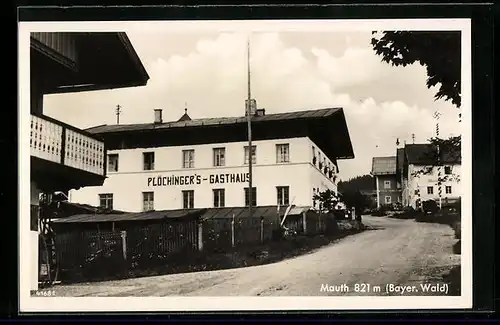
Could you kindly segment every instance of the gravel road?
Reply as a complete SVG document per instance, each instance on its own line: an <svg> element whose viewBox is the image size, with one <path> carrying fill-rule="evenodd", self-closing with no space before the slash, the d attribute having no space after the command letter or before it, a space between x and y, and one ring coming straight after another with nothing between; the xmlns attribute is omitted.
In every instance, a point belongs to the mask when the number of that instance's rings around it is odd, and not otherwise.
<svg viewBox="0 0 500 325"><path fill-rule="evenodd" d="M452 254L452 245L456 242L452 228L445 225L425 223L418 223L412 220L401 220L382 217L365 216L362 221L372 229L343 239L308 254L271 264L244 268L179 274L94 283L57 286L53 288L58 296L236 296L279 296L367 295L443 295L447 292L424 290L422 284L440 284L441 276L454 266L460 264L460 256Z"/></svg>

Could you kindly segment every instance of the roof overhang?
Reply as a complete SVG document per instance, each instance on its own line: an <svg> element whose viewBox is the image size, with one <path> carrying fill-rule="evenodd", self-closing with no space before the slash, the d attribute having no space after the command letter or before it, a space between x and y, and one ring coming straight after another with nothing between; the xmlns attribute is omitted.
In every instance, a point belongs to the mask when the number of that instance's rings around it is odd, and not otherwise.
<svg viewBox="0 0 500 325"><path fill-rule="evenodd" d="M47 94L69 93L141 86L148 84L149 76L126 34L121 32L99 32L95 33L79 32L70 34L74 40L76 55L74 68L70 69L66 66L57 70L57 79L53 75L51 79L58 81L43 91ZM32 37L31 41L33 50L38 54L43 54L45 60L40 62L54 61L54 56L47 55L51 50L41 51L42 45ZM56 71L52 69L52 75Z"/></svg>
<svg viewBox="0 0 500 325"><path fill-rule="evenodd" d="M354 159L354 153L344 113L341 107L329 111L328 115L324 115L322 111L318 110L318 116L303 116L307 113L291 113L294 118L280 118L279 114L273 114L252 119L252 139L256 141L261 140L301 137L308 136L330 159ZM232 118L216 123L210 122L206 124L193 120L186 124L176 123L166 123L159 125L149 124L102 126L86 129L90 132L102 136L110 149L116 148L115 140L127 138L136 140L143 136L149 135L154 141L159 141L159 137L151 135L171 133L172 137L161 137L163 144L155 143L155 146L170 145L186 145L247 141L247 120L243 118ZM184 132L189 132L190 136L179 138ZM216 133L220 135L216 140L211 136ZM309 111L308 114L314 114L316 111ZM146 145L147 140L140 145Z"/></svg>

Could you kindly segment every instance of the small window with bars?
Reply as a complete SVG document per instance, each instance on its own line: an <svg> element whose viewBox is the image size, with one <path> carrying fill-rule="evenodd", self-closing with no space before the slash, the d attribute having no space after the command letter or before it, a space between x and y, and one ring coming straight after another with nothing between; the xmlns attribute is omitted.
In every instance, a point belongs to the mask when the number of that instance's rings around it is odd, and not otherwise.
<svg viewBox="0 0 500 325"><path fill-rule="evenodd" d="M253 187L252 190L252 205L253 207L257 206L257 191L255 187ZM250 204L249 192L249 188L245 188L244 190L245 194L245 206L249 206Z"/></svg>
<svg viewBox="0 0 500 325"><path fill-rule="evenodd" d="M244 164L249 164L249 146L245 146L244 149ZM254 145L252 145L252 164L256 164L256 146Z"/></svg>
<svg viewBox="0 0 500 325"><path fill-rule="evenodd" d="M278 186L277 189L277 204L281 206L285 206L289 205L289 186Z"/></svg>
<svg viewBox="0 0 500 325"><path fill-rule="evenodd" d="M108 157L108 172L117 172L118 170L118 164L119 158L118 154L109 154Z"/></svg>
<svg viewBox="0 0 500 325"><path fill-rule="evenodd" d="M182 151L183 155L183 168L194 168L194 150L190 149L192 150L184 150Z"/></svg>
<svg viewBox="0 0 500 325"><path fill-rule="evenodd" d="M146 152L144 153L143 154L143 169L146 170L154 170L155 157L154 152Z"/></svg>
<svg viewBox="0 0 500 325"><path fill-rule="evenodd" d="M154 210L154 192L143 192L143 211L150 211Z"/></svg>
<svg viewBox="0 0 500 325"><path fill-rule="evenodd" d="M213 165L216 167L225 166L225 148L214 148L213 151Z"/></svg>
<svg viewBox="0 0 500 325"><path fill-rule="evenodd" d="M182 190L183 198L183 208L186 209L190 209L194 208L194 190L184 190L183 192Z"/></svg>
<svg viewBox="0 0 500 325"><path fill-rule="evenodd" d="M113 194L109 193L104 193L106 194L99 194L99 206L102 208L112 210L113 208Z"/></svg>
<svg viewBox="0 0 500 325"><path fill-rule="evenodd" d="M277 144L276 147L276 155L277 155L276 159L277 163L286 163L290 162L290 155L289 148L289 144Z"/></svg>
<svg viewBox="0 0 500 325"><path fill-rule="evenodd" d="M214 189L213 192L214 207L218 208L220 207L224 207L225 205L225 190L223 189Z"/></svg>

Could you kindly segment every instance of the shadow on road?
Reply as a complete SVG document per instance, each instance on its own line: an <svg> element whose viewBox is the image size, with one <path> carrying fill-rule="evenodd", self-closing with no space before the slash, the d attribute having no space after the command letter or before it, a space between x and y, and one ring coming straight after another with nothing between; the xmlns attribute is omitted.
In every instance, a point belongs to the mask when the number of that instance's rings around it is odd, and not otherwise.
<svg viewBox="0 0 500 325"><path fill-rule="evenodd" d="M370 226L366 225L364 230L366 231L375 230L382 230L386 229L385 227L377 226Z"/></svg>

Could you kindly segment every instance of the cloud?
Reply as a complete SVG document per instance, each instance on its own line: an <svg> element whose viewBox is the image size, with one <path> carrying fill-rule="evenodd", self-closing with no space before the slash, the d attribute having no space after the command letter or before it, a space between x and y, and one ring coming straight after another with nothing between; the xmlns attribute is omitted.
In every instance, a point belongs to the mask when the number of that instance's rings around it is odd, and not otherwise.
<svg viewBox="0 0 500 325"><path fill-rule="evenodd" d="M433 101L433 91L425 88L425 68L418 66L395 68L381 62L371 49L369 42L364 48L359 46L340 49L335 54L318 44L314 46L291 45L289 35L285 44L278 33L267 33L251 36L252 96L257 99L258 107L265 107L267 113L272 113L329 107L343 107L355 152L356 159L339 162L343 179L370 172L372 156L395 155L396 139L411 141L411 134L415 133L416 141L421 142L433 135L435 122L432 117L433 110L439 106L445 113L441 119L443 134L451 132L458 133L457 112L446 103ZM82 128L102 124L114 124L116 117L113 110L118 103L122 106L121 123L145 123L153 121L153 108L163 108L165 120L176 120L183 114L186 103L191 117L196 118L215 116L240 116L244 114L244 101L247 95L247 39L240 34L224 33L215 37L200 39L189 53L162 55L157 47L152 57L144 48L137 50L144 55L143 61L151 78L146 87L63 95L45 96L46 114ZM175 47L173 39L167 43L158 42L158 47ZM349 43L347 37L341 46Z"/></svg>

